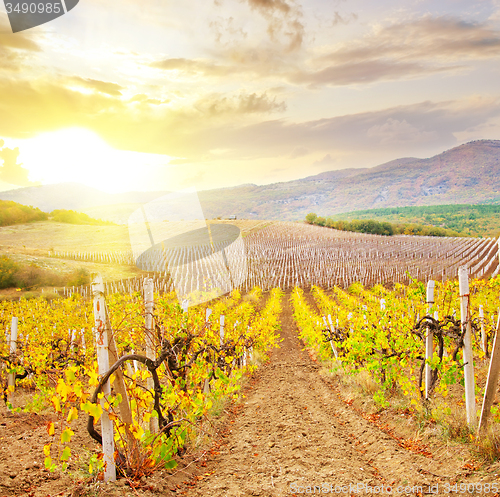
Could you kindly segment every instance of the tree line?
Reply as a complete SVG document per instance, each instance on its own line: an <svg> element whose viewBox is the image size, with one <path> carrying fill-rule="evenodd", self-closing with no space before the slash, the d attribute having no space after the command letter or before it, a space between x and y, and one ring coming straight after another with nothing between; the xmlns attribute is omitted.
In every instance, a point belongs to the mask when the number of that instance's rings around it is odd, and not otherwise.
<svg viewBox="0 0 500 497"><path fill-rule="evenodd" d="M50 213L45 212L35 207L23 205L13 201L0 200L0 226L8 226L18 224L51 220L64 223L86 225L114 225L114 223L92 218L86 214L70 210L66 210L62 209L54 210Z"/></svg>
<svg viewBox="0 0 500 497"><path fill-rule="evenodd" d="M309 224L345 231L356 232L386 236L399 235L397 234L410 235L445 237L447 236L451 237L466 236L454 230L433 226L416 223L397 223L381 222L371 219L355 219L351 221L339 220L334 220L330 217L317 216L314 212L306 215L305 222Z"/></svg>

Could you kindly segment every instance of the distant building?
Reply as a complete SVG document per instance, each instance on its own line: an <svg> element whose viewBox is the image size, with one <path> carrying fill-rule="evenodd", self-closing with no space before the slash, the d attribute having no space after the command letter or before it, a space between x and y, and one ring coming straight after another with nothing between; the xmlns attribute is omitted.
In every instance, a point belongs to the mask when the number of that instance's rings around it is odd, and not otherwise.
<svg viewBox="0 0 500 497"><path fill-rule="evenodd" d="M226 218L229 220L236 220L237 218L237 216L235 215L231 215Z"/></svg>

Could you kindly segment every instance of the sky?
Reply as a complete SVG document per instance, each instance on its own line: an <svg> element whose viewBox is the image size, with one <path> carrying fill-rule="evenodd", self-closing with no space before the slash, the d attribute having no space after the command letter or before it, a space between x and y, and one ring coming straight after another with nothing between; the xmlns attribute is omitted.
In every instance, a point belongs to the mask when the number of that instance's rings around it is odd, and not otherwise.
<svg viewBox="0 0 500 497"><path fill-rule="evenodd" d="M296 179L335 169L370 167L401 157L428 157L471 140L500 138L500 0L419 0L407 1L377 0L192 0L186 3L169 0L81 0L73 10L49 23L13 34L4 7L0 1L0 190L43 184L74 181L110 192L147 190L160 191L188 188L202 190L250 183L265 184Z"/></svg>

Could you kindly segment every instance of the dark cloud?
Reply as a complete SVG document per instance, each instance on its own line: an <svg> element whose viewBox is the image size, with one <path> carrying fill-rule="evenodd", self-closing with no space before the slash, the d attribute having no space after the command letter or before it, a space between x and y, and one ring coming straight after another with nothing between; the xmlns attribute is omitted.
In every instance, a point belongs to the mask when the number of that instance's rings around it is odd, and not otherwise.
<svg viewBox="0 0 500 497"><path fill-rule="evenodd" d="M28 178L29 171L25 168L22 167L22 164L18 164L17 161L19 154L19 148L11 149L7 147L2 148L4 145L4 141L0 139L0 160L3 164L0 168L0 180L18 186L33 186L39 184L31 181Z"/></svg>

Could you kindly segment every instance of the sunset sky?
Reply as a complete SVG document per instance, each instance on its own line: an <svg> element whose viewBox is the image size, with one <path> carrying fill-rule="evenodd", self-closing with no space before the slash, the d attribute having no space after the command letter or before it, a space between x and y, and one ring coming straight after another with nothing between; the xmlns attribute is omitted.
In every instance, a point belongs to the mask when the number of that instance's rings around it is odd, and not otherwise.
<svg viewBox="0 0 500 497"><path fill-rule="evenodd" d="M351 167L369 167L404 156L427 157L474 139L500 139L500 0L418 0L401 2L393 0L199 0L176 2L165 0L82 0L71 12L47 24L13 35L2 2L0 6L0 166L0 190L36 184L76 181L110 192L137 190L166 190L195 187L199 190L249 183L263 184L300 178L330 170Z"/></svg>

